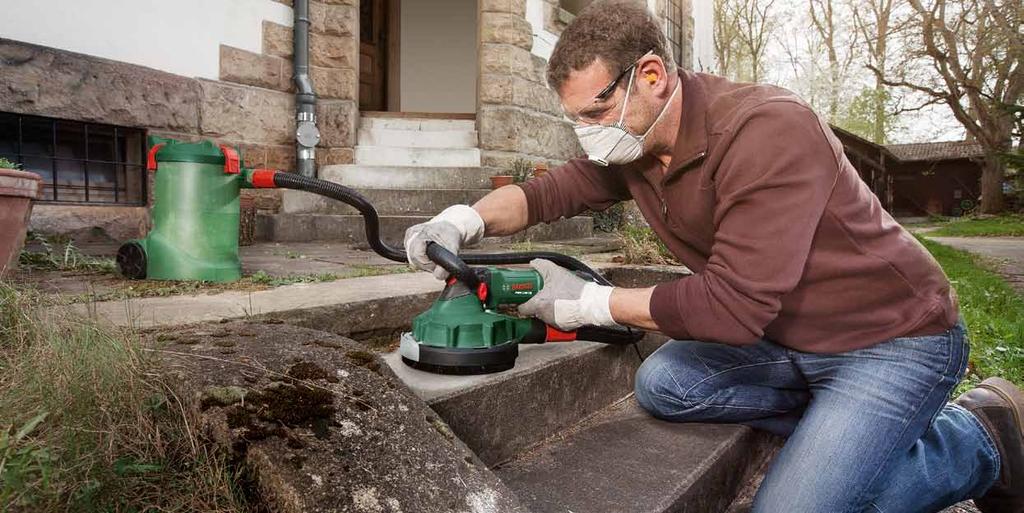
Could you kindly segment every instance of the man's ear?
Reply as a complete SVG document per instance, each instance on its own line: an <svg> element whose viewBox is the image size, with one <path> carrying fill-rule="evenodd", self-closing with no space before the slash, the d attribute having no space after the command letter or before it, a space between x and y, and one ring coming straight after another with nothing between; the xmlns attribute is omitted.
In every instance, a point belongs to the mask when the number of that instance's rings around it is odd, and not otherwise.
<svg viewBox="0 0 1024 513"><path fill-rule="evenodd" d="M651 54L645 57L638 62L639 75L642 82L652 88L652 92L657 96L660 96L671 93L667 86L668 82L666 71L662 60L659 56Z"/></svg>

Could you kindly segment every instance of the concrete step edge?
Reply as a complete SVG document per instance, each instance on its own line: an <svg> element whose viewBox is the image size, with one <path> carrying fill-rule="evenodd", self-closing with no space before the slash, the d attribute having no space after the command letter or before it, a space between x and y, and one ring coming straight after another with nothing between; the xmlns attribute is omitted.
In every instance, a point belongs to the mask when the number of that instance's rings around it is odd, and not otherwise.
<svg viewBox="0 0 1024 513"><path fill-rule="evenodd" d="M524 453L519 457L495 468L496 474L536 513L552 513L558 511L634 511L638 513L665 513L679 511L724 511L748 482L775 452L781 443L780 439L745 426L673 423L652 418L631 399L606 409ZM550 474L572 475L575 479L554 482ZM644 469L640 474L632 473L640 467Z"/></svg>

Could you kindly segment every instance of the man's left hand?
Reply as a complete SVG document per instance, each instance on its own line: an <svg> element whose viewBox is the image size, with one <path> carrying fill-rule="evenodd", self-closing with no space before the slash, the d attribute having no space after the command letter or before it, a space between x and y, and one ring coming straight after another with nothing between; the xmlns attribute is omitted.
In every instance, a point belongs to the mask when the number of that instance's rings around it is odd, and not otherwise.
<svg viewBox="0 0 1024 513"><path fill-rule="evenodd" d="M548 260L534 259L529 264L542 275L543 283L542 289L531 299L518 307L520 314L539 318L546 323L564 331L572 331L584 325L603 326L612 326L617 324L611 315L609 302L613 288L586 281L569 271Z"/></svg>

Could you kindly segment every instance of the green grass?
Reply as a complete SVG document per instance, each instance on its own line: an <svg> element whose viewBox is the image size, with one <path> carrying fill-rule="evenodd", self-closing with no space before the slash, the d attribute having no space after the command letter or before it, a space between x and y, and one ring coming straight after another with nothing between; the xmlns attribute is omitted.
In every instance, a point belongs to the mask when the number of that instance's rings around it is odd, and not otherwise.
<svg viewBox="0 0 1024 513"><path fill-rule="evenodd" d="M238 477L220 454L195 431L196 420L179 401L173 387L162 380L149 353L142 351L134 334L107 329L55 308L41 307L37 292L0 283L0 510L16 512L170 512L205 511L228 513L251 511L237 485Z"/></svg>
<svg viewBox="0 0 1024 513"><path fill-rule="evenodd" d="M929 233L929 235L940 236L1024 236L1024 215L1005 214L1000 216L977 218L969 217L952 220L941 225L939 229Z"/></svg>
<svg viewBox="0 0 1024 513"><path fill-rule="evenodd" d="M969 331L971 346L970 368L959 388L958 393L988 377L999 376L1024 386L1024 298L1015 291L979 257L935 242L919 236L919 239L938 261L948 276L958 295L961 310Z"/></svg>

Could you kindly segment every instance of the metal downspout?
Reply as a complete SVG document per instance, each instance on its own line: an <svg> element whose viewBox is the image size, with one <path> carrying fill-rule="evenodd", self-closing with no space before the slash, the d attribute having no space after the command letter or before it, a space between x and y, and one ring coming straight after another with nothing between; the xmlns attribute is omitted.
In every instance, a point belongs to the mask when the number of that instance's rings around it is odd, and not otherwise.
<svg viewBox="0 0 1024 513"><path fill-rule="evenodd" d="M309 72L309 33L310 27L309 0L294 0L293 42L293 77L296 88L296 142L297 172L302 176L314 178L316 174L315 149L320 140L320 133L316 125L316 98Z"/></svg>

